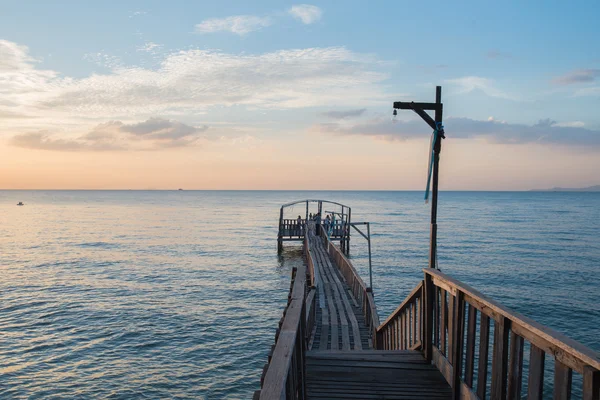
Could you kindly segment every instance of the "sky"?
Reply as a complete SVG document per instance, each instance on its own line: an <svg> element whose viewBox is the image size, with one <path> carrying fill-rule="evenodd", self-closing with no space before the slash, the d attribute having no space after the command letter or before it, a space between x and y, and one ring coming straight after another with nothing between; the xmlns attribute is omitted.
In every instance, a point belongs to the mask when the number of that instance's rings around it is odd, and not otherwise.
<svg viewBox="0 0 600 400"><path fill-rule="evenodd" d="M446 136L441 153L440 186L442 190L524 190L556 187L582 187L600 184L600 5L598 1L456 1L329 1L305 3L277 1L109 1L105 2L0 0L0 189L248 189L421 190L425 188L431 129L411 111L400 111L392 121L393 101L435 101L435 85L441 85Z"/></svg>

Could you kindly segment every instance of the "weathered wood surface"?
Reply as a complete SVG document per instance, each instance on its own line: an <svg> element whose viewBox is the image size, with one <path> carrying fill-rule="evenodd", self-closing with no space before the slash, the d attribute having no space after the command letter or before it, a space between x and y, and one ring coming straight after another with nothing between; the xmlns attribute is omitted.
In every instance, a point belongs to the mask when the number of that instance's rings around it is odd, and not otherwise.
<svg viewBox="0 0 600 400"><path fill-rule="evenodd" d="M262 383L259 398L265 400L285 398L294 399L305 399L305 373L304 369L305 365L305 306L306 268L302 266L295 272L289 297L289 303L280 327L276 334L276 343Z"/></svg>
<svg viewBox="0 0 600 400"><path fill-rule="evenodd" d="M381 338L376 343L378 349L383 350L403 350L421 348L421 326L423 322L421 317L422 313L420 308L423 295L423 280L411 292L407 297L390 315L382 324L377 327L377 336Z"/></svg>
<svg viewBox="0 0 600 400"><path fill-rule="evenodd" d="M315 336L313 340L313 349L328 350L359 350L369 348L369 332L357 300L354 297L350 288L334 262L326 251L322 239L315 235L313 227L309 227L307 238L305 242L306 252L311 258L311 262L318 280L317 294L318 302Z"/></svg>
<svg viewBox="0 0 600 400"><path fill-rule="evenodd" d="M454 389L454 398L485 399L488 394L490 399L520 399L523 394L523 382L528 382L528 399L541 399L545 385L549 384L544 375L544 359L546 355L554 359L554 382L552 386L554 399L571 399L574 372L583 375L582 398L600 400L598 385L594 381L600 373L600 358L596 352L577 342L518 313L512 311L493 301L474 289L434 269L425 269L425 281L433 284L433 291L440 296L430 308L435 314L431 319L439 322L434 328L437 332L428 332L423 341L426 349L431 345L433 352L433 360ZM530 346L529 368L524 372L523 363L525 342ZM475 344L479 332L479 358L475 359ZM493 322L493 346L489 343L491 328ZM491 366L490 382L488 382L488 361ZM465 307L468 307L468 319L465 313Z"/></svg>
<svg viewBox="0 0 600 400"><path fill-rule="evenodd" d="M326 235L322 235L321 238L326 252L329 256L335 266L336 271L342 276L349 287L354 298L362 309L364 320L370 331L371 338L376 338L376 331L380 324L372 291L364 282L354 267L338 247L333 244Z"/></svg>
<svg viewBox="0 0 600 400"><path fill-rule="evenodd" d="M361 351L336 352L310 351L306 354L307 367L307 399L441 399L451 399L451 388L436 367L426 362L421 352L413 351L392 351L365 350Z"/></svg>

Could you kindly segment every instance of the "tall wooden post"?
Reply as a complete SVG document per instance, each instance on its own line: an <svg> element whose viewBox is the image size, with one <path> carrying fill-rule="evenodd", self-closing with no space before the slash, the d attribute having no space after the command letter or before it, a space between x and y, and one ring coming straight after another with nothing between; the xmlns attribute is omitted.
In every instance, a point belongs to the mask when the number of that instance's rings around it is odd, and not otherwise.
<svg viewBox="0 0 600 400"><path fill-rule="evenodd" d="M442 125L443 109L443 105L441 101L441 86L436 86L436 103L394 102L394 115L396 115L396 109L412 110L420 116L434 131L434 136L432 176L432 195L430 239L429 268L436 268L437 244L437 216L438 194L439 170L439 158L441 150L441 143L445 136L444 130ZM432 325L434 320L433 316L436 299L435 290L435 286L432 281L431 276L425 273L424 288L424 313L424 323L423 342L424 354L427 361L431 361L432 355L434 329L437 329ZM433 119L425 110L436 111Z"/></svg>
<svg viewBox="0 0 600 400"><path fill-rule="evenodd" d="M283 226L282 228L283 220L283 207L281 207L280 212L279 224L278 235L278 253L281 253L283 248L283 231L282 233Z"/></svg>
<svg viewBox="0 0 600 400"><path fill-rule="evenodd" d="M308 222L309 207L309 203L307 199L306 204L306 212L305 221Z"/></svg>
<svg viewBox="0 0 600 400"><path fill-rule="evenodd" d="M350 233L351 213L351 209L349 206L348 210L347 221L347 228L346 247L346 254L349 255L350 245Z"/></svg>
<svg viewBox="0 0 600 400"><path fill-rule="evenodd" d="M434 152L433 159L432 195L431 216L430 239L430 245L429 268L436 268L437 246L437 215L438 193L439 169L439 162L442 140L441 133L436 130L435 144L433 151ZM441 100L441 86L436 86L436 103L435 116L434 120L436 125L436 128L442 124L442 116L443 112Z"/></svg>

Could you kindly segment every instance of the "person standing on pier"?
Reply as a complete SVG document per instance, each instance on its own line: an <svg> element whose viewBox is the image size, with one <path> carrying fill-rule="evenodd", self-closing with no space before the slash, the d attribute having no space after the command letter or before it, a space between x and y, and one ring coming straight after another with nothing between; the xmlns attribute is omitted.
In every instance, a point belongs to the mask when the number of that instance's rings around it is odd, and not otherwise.
<svg viewBox="0 0 600 400"><path fill-rule="evenodd" d="M321 221L321 217L320 213L318 213L315 215L316 229L316 234L318 235L320 234L321 226L320 227Z"/></svg>
<svg viewBox="0 0 600 400"><path fill-rule="evenodd" d="M330 224L331 222L330 217L331 216L327 215L325 220L324 223L325 231L329 237Z"/></svg>
<svg viewBox="0 0 600 400"><path fill-rule="evenodd" d="M300 215L299 215L297 219L297 223L298 235L302 235L302 219Z"/></svg>

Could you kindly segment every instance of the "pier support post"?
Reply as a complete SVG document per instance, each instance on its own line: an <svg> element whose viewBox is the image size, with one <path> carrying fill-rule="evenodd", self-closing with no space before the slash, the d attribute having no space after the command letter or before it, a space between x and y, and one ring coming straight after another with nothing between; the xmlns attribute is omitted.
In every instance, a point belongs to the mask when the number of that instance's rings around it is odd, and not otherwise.
<svg viewBox="0 0 600 400"><path fill-rule="evenodd" d="M441 133L436 129L442 125L442 112L443 112L441 100L441 86L436 86L436 102L435 117L436 133L437 137L435 139L433 162L432 193L430 244L430 255L429 268L436 268L437 258L437 215L438 193L439 169L439 162L443 132L443 130Z"/></svg>
<svg viewBox="0 0 600 400"><path fill-rule="evenodd" d="M280 212L279 224L278 233L278 254L282 253L283 247L283 231L282 233L283 227L283 207L281 207Z"/></svg>
<svg viewBox="0 0 600 400"><path fill-rule="evenodd" d="M423 316L424 320L423 345L424 355L427 362L431 362L433 350L432 351L433 343L433 324L434 304L435 298L434 293L435 287L433 283L432 278L429 274L425 274L424 281L424 311Z"/></svg>

